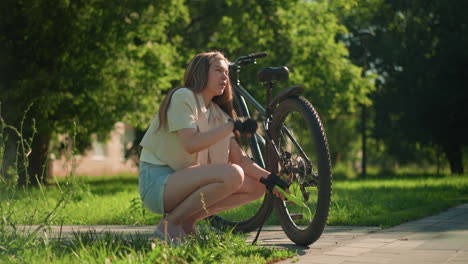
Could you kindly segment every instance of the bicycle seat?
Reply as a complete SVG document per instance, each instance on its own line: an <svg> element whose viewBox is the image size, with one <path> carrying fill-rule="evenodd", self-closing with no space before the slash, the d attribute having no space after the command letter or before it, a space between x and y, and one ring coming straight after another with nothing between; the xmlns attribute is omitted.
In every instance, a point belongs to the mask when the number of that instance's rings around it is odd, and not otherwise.
<svg viewBox="0 0 468 264"><path fill-rule="evenodd" d="M257 77L260 82L266 82L279 81L288 80L289 76L289 70L288 68L284 66L279 66L281 67L270 67L262 69L257 73Z"/></svg>

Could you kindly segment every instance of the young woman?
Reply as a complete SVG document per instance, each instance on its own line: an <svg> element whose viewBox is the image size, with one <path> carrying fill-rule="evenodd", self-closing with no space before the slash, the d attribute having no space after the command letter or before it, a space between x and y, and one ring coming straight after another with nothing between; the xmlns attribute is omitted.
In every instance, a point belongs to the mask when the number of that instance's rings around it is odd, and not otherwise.
<svg viewBox="0 0 468 264"><path fill-rule="evenodd" d="M184 87L172 89L162 103L158 114L152 122L141 143L143 148L140 160L139 189L141 198L145 206L153 212L165 215L155 230L156 235L162 239L179 241L188 234L196 234L195 223L210 215L249 203L262 197L266 187L258 181L262 178L278 182L278 177L260 167L244 154L235 138L241 133L248 135L254 134L257 127L254 120L238 121L233 108L233 96L228 76L229 66L227 59L219 51L197 54L188 65L184 78ZM282 195L274 190L274 194L282 199Z"/></svg>

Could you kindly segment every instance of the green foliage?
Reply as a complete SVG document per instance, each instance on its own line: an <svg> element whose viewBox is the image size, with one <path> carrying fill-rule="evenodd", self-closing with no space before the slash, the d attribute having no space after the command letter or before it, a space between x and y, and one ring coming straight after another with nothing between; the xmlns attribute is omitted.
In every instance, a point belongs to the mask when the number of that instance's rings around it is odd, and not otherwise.
<svg viewBox="0 0 468 264"><path fill-rule="evenodd" d="M373 96L375 111L375 136L386 143L388 151L402 161L421 160L421 148L432 148L434 153L443 151L448 159L453 173L463 173L463 146L467 146L468 116L465 109L468 93L465 88L467 81L465 70L468 63L468 54L466 48L468 44L467 31L468 18L464 11L468 7L466 1L444 1L440 0L422 1L399 1L369 0L360 2L359 7L350 11L343 19L345 24L354 31L363 28L373 29L376 35L367 42L370 53L369 61L373 70L378 72L381 76L377 91Z"/></svg>
<svg viewBox="0 0 468 264"><path fill-rule="evenodd" d="M187 10L181 0L159 1L153 4L146 1L82 1L78 2L62 1L39 1L35 0L17 1L7 0L0 3L0 70L3 74L0 80L0 100L6 103L3 115L8 122L17 126L21 118L21 112L32 104L30 114L37 122L37 134L30 158L29 177L42 176L41 167L45 163L51 137L58 134L72 134L75 123L78 132L76 146L80 151L89 146L91 133L107 135L117 121L126 121L139 128L145 128L148 122L155 113L159 103L162 99L161 93L173 86L172 82L180 80L182 73L177 49L181 44L181 37L174 32L175 28L186 23ZM25 174L20 174L20 183L27 181ZM25 137L30 137L32 131L24 131Z"/></svg>
<svg viewBox="0 0 468 264"><path fill-rule="evenodd" d="M367 96L374 88L373 75L361 77L361 68L353 64L344 43L337 40L339 36L347 33L347 29L339 22L336 10L347 10L355 6L356 1L235 1L191 1L187 3L190 10L190 23L184 35L184 40L189 48L186 53L191 54L207 49L220 49L231 59L257 51L268 51L268 57L257 60L258 65L249 65L242 68L240 76L242 85L260 102L266 102L266 92L256 78L256 72L264 67L286 65L290 70L290 81L276 85L273 96L286 86L301 84L305 89L305 96L316 107L322 118L333 122L339 115L355 113L360 104L371 104ZM330 142L334 142L331 147L333 153L340 153L344 156L349 156L356 137L352 132L332 128L326 124L327 132L331 130ZM342 142L345 135L350 141Z"/></svg>
<svg viewBox="0 0 468 264"><path fill-rule="evenodd" d="M257 2L237 0L223 1L204 0L200 1L187 1L178 0L150 2L140 0L131 2L107 1L56 1L48 2L33 0L19 1L7 0L1 2L0 68L5 74L0 83L0 100L7 102L4 117L15 125L19 120L19 113L32 103L32 117L37 120L38 146L48 146L52 134L69 133L75 121L77 125L77 146L80 150L89 145L91 133L107 134L116 121L122 120L143 130L157 111L158 105L169 88L180 85L185 65L194 54L209 49L221 49L231 58L260 50L268 51L271 56L261 61L262 67L269 66L288 65L292 71L290 84L302 83L306 88L306 96L314 102L323 116L334 118L339 113L353 111L358 103L370 103L365 95L374 87L368 78L360 78L360 68L355 66L347 58L346 46L336 41L336 35L346 33L346 28L340 24L333 10L351 8L357 1L265 1ZM249 88L256 84L255 73L260 67L249 67L241 76ZM263 102L265 93L264 89L251 89L252 93ZM32 163L41 165L44 159ZM36 146L34 151L44 152Z"/></svg>
<svg viewBox="0 0 468 264"><path fill-rule="evenodd" d="M119 2L113 1L83 1L79 3L63 1L47 2L32 0L28 1L2 1L2 31L1 38L3 57L1 61L1 69L6 71L0 95L1 100L7 103L6 118L15 121L25 106L34 101L33 112L39 126L38 130L49 128L58 133L68 132L75 121L78 125L78 131L84 141L91 132L108 132L117 120L125 119L132 122L135 126L146 126L147 121L154 113L162 91L171 87L171 81L180 79L181 72L178 64L176 48L182 40L177 35L169 36L172 27L185 21L187 10L182 5L182 1L160 1L155 4L150 4L145 1Z"/></svg>
<svg viewBox="0 0 468 264"><path fill-rule="evenodd" d="M327 0L322 2L306 2L289 12L285 13L288 31L285 32L291 40L292 56L289 60L294 71L292 79L295 83L304 84L307 90L307 96L317 107L322 116L334 118L339 114L354 112L359 104L370 104L370 100L365 96L374 88L370 77L361 78L361 69L353 64L347 57L348 52L344 44L336 41L336 37L347 32L346 28L340 24L337 17L332 11Z"/></svg>
<svg viewBox="0 0 468 264"><path fill-rule="evenodd" d="M360 136L358 133L358 125L360 125L357 119L351 115L341 115L337 118L333 119L322 119L322 121L326 130L328 141L329 143L333 167L338 163L343 162L347 163L358 162L359 158L357 154L360 149L361 145Z"/></svg>
<svg viewBox="0 0 468 264"><path fill-rule="evenodd" d="M369 78L361 78L361 70L350 62L345 44L336 41L337 35L345 33L347 28L340 24L337 17L333 11L335 5L347 7L352 1L338 1L334 3L327 1L282 1L256 2L234 1L218 2L214 6L211 1L197 1L196 5L189 3L192 21L185 38L192 47L222 49L231 59L256 51L266 51L270 53L267 58L258 60L259 67L249 66L242 70L242 84L250 88L254 86L260 87L255 78L255 74L261 67L287 65L292 70L290 84L303 84L306 90L306 97L316 105L322 115L326 117L335 117L340 113L353 112L359 103L370 104L366 96L374 87ZM249 89L259 100L264 100L265 94L264 89ZM281 84L279 88L283 88L285 84Z"/></svg>

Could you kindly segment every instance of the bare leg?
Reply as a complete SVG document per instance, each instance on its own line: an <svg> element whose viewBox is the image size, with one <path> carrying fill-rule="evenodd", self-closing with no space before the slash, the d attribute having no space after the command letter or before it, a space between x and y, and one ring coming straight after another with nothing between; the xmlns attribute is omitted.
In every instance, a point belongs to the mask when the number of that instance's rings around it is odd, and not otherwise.
<svg viewBox="0 0 468 264"><path fill-rule="evenodd" d="M190 216L186 222L182 226L184 230L187 234L195 234L195 223L204 218L211 215L234 208L244 205L248 203L256 200L260 198L264 195L265 191L265 186L254 179L250 177L246 176L243 184L240 189L231 195L217 202L211 206L207 208L208 212L204 211L200 211Z"/></svg>
<svg viewBox="0 0 468 264"><path fill-rule="evenodd" d="M188 220L188 221L182 224L181 226L184 232L188 235L195 236L197 232L195 222Z"/></svg>
<svg viewBox="0 0 468 264"><path fill-rule="evenodd" d="M166 187L164 197L164 204L165 210L169 213L165 219L173 226L175 230L180 230L182 223L186 223L190 216L203 211L210 207L217 202L229 196L240 188L244 181L244 173L240 166L233 164L220 164L216 165L198 166L178 171L172 174L169 178Z"/></svg>
<svg viewBox="0 0 468 264"><path fill-rule="evenodd" d="M171 239L176 243L180 243L186 235L186 234L181 226L177 226L167 221L168 220L164 217L157 226L157 229L167 237L167 236Z"/></svg>

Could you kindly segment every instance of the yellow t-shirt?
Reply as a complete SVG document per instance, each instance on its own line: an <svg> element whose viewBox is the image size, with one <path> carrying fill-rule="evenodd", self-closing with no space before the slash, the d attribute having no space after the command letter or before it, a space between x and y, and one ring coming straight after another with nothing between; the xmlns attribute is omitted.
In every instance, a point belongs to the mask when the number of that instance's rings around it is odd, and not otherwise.
<svg viewBox="0 0 468 264"><path fill-rule="evenodd" d="M168 165L175 170L188 167L195 164L199 163L199 153L190 154L186 152L175 132L181 129L190 128L198 129L202 132L207 129L210 129L228 121L229 116L214 103L211 103L209 110L204 106L201 94L195 94L190 90L186 88L181 88L173 93L167 113L167 126L156 130L159 124L159 119L157 115L153 120L149 128L145 134L140 144L143 148L140 159L142 161L158 165ZM222 160L218 159L217 162L228 162L227 158L229 151L229 140L232 135L212 146L206 152L211 156L222 157ZM207 120L210 113L210 123L203 125L199 119L201 115ZM200 152L202 157L207 154L204 152ZM196 96L199 102L197 107Z"/></svg>

